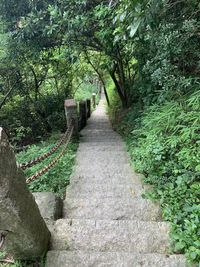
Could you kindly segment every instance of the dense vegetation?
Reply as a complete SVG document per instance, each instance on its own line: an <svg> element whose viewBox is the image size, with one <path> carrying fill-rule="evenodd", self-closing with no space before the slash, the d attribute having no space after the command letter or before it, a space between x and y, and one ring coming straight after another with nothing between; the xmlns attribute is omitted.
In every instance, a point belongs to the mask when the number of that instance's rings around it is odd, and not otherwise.
<svg viewBox="0 0 200 267"><path fill-rule="evenodd" d="M135 67L136 75L132 90L131 107L122 113L119 109L119 98L111 93L112 104L109 111L113 119L115 118L115 124L122 134L126 136L127 144L136 170L144 175L144 181L154 186L154 191L146 192L146 197L160 200L162 206L164 218L172 223L171 235L172 251L177 253L184 252L190 261L200 263L200 242L199 238L200 230L200 185L199 181L200 153L199 145L200 119L199 115L200 109L200 33L200 7L197 1L162 1L162 3L151 5L144 13L145 21L139 27L133 42L133 53L136 60ZM110 83L111 90L114 84Z"/></svg>
<svg viewBox="0 0 200 267"><path fill-rule="evenodd" d="M200 210L199 181L200 169L199 148L200 118L200 5L198 0L121 0L117 1L83 0L38 0L2 0L0 4L1 21L0 50L0 122L11 134L12 144L29 144L42 139L53 131L62 131L65 127L63 108L63 100L68 97L75 97L79 99L95 90L96 81L100 80L106 94L110 115L116 128L125 136L136 169L145 175L144 180L154 186L154 191L146 194L147 197L160 199L164 218L172 223L171 239L173 252L185 252L190 261L200 262L200 244L199 240Z"/></svg>

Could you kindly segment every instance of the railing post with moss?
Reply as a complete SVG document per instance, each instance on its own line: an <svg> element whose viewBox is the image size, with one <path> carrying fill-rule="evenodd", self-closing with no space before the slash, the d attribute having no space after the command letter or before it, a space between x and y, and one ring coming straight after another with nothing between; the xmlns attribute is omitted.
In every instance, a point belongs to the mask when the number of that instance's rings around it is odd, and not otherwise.
<svg viewBox="0 0 200 267"><path fill-rule="evenodd" d="M83 100L79 102L79 113L80 119L79 123L80 121L79 127L80 125L79 130L82 130L87 124L87 104L85 100Z"/></svg>
<svg viewBox="0 0 200 267"><path fill-rule="evenodd" d="M68 99L67 101L66 99L64 105L66 117L67 122L67 126L69 126L73 120L74 131L73 129L73 137L76 139L80 138L79 137L79 131L78 118L77 105L75 100L73 99Z"/></svg>
<svg viewBox="0 0 200 267"><path fill-rule="evenodd" d="M38 207L31 193L28 189L26 185L25 175L23 173L17 165L14 153L9 144L7 136L1 127L0 130L0 238L1 250L5 250L9 254L10 254L17 259L30 259L42 256L47 251L50 237L49 231L43 219L40 214Z"/></svg>
<svg viewBox="0 0 200 267"><path fill-rule="evenodd" d="M91 114L91 100L89 99L86 100L87 108L87 119L90 118Z"/></svg>

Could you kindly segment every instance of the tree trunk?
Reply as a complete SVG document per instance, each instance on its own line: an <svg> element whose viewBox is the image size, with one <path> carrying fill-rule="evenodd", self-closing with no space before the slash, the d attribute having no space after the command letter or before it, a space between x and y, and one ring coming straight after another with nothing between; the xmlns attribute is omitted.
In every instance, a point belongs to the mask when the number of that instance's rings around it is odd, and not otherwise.
<svg viewBox="0 0 200 267"><path fill-rule="evenodd" d="M115 85L119 96L121 101L122 105L123 108L127 108L128 106L127 95L125 93L125 88L122 88L116 77L114 72L110 72L110 75Z"/></svg>

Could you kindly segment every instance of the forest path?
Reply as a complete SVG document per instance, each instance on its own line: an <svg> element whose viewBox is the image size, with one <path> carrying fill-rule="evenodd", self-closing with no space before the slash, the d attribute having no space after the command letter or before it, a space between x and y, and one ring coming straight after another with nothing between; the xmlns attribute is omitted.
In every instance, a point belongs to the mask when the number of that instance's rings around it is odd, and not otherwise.
<svg viewBox="0 0 200 267"><path fill-rule="evenodd" d="M141 195L144 189L138 175L134 172L129 164L129 157L121 137L112 129L109 119L105 111L105 99L103 98L89 120L87 127L80 133L82 135L77 155L75 170L72 176L70 185L67 189L66 196L64 203L63 218L56 222L52 231L51 250L47 255L46 267L142 267L186 267L185 257L178 255L167 256L167 251L169 244L169 227L166 222L162 222L159 205L147 200L144 200Z"/></svg>

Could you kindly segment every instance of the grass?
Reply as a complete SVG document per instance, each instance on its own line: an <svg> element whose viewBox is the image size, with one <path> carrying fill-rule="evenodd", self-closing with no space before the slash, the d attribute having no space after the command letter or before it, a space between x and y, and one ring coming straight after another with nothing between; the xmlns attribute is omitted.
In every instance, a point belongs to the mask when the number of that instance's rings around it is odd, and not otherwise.
<svg viewBox="0 0 200 267"><path fill-rule="evenodd" d="M38 266L43 267L45 266L45 262L44 258L41 259L37 261L21 261L17 260L15 261L10 257L7 255L6 256L6 252L0 252L0 267L34 267ZM12 263L7 263L2 261L6 261L4 260L9 260L10 262L14 262Z"/></svg>

